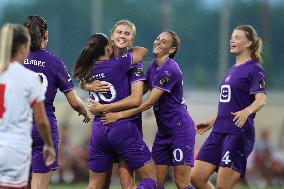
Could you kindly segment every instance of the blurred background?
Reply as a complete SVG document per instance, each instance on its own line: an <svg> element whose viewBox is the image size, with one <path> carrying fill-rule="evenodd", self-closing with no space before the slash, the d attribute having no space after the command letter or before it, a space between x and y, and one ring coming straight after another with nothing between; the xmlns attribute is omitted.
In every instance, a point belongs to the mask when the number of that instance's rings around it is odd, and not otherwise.
<svg viewBox="0 0 284 189"><path fill-rule="evenodd" d="M70 73L73 72L74 63L89 36L95 32L101 32L109 34L113 24L118 20L126 18L134 22L137 28L136 45L143 46L150 50L145 60L145 70L153 57L151 53L153 41L162 30L171 29L177 32L181 39L181 47L177 55L176 60L180 65L184 75L185 96L190 114L196 122L216 113L218 100L218 83L229 67L234 64L234 58L229 52L229 38L234 27L241 24L250 24L255 28L264 42L263 56L264 60L264 67L268 80L268 102L265 108L256 115L256 137L255 151L251 154L248 164L247 176L241 181L240 185L263 188L270 186L284 187L284 68L283 62L284 58L284 0L80 0L0 0L0 25L6 22L23 23L26 16L31 15L39 15L47 19L49 30L49 40L48 49L63 59ZM61 140L60 157L61 169L54 174L53 183L64 183L87 182L88 177L87 156L87 148L90 132L90 125L84 125L80 117L71 110L65 98L59 93L56 99L56 113L61 133ZM151 149L157 126L151 109L143 114L143 121L144 138ZM206 136L196 136L197 150L203 142ZM77 91L84 100L88 99L88 94L78 88ZM119 184L114 172L113 185ZM168 182L173 178L169 173ZM74 81L76 87L78 82Z"/></svg>

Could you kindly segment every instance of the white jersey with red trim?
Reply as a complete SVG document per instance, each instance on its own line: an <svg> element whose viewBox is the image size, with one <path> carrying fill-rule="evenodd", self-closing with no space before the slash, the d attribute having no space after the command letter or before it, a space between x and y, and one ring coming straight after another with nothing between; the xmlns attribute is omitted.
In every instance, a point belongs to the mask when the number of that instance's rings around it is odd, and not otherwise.
<svg viewBox="0 0 284 189"><path fill-rule="evenodd" d="M44 96L41 91L41 87L40 78L33 72L24 67L23 65L17 62L14 62L9 64L8 70L1 74L0 75L0 146L4 146L16 148L25 153L31 153L31 145L32 141L31 137L32 117L31 105L35 102L43 101L45 97Z"/></svg>

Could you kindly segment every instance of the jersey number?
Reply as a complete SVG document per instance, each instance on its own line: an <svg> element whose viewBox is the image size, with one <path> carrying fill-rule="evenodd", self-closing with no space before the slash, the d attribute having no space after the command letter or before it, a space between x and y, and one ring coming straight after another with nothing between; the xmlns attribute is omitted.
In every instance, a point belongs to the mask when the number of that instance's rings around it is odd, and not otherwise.
<svg viewBox="0 0 284 189"><path fill-rule="evenodd" d="M3 117L5 111L4 100L5 91L6 87L6 84L0 84L0 118L4 118Z"/></svg>
<svg viewBox="0 0 284 189"><path fill-rule="evenodd" d="M231 161L229 156L230 152L228 150L223 157L222 160L227 166Z"/></svg>
<svg viewBox="0 0 284 189"><path fill-rule="evenodd" d="M178 148L174 150L173 153L174 158L176 162L179 162L183 160L183 153L181 149Z"/></svg>
<svg viewBox="0 0 284 189"><path fill-rule="evenodd" d="M104 102L111 102L116 98L116 94L117 94L116 90L112 84L108 82L105 81L103 82L110 86L110 90L109 88L111 94L110 98L107 98L104 94L100 93L90 92L90 97L96 101L99 102L101 99Z"/></svg>
<svg viewBox="0 0 284 189"><path fill-rule="evenodd" d="M48 84L48 82L47 77L42 73L38 73L39 76L41 80L42 88L42 93L44 96L47 90Z"/></svg>

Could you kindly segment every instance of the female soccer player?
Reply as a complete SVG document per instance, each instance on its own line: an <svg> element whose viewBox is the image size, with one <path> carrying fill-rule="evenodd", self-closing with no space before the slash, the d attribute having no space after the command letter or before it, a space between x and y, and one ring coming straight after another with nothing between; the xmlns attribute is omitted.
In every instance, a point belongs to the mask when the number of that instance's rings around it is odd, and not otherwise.
<svg viewBox="0 0 284 189"><path fill-rule="evenodd" d="M230 39L230 52L236 56L236 63L229 70L222 81L220 87L220 93L219 106L217 115L196 125L197 133L202 134L213 127L213 130L201 148L196 159L194 168L191 175L191 181L194 186L199 189L215 188L207 181L214 171L218 170L217 183L217 188L232 189L239 178L245 174L247 158L251 152L253 148L255 138L254 121L255 113L261 109L265 105L266 99L266 81L264 73L260 63L262 63L261 53L262 45L262 41L258 36L254 28L249 25L240 25L235 28Z"/></svg>
<svg viewBox="0 0 284 189"><path fill-rule="evenodd" d="M141 103L142 100L144 80L146 80L143 71L143 62L139 62L139 63L133 66L128 72L129 82L131 85L131 94L124 99L115 103L109 104L111 105L106 105L102 111L114 111L126 109L129 109L129 106L134 106L138 107ZM128 20L124 19L125 20L120 20L114 24L111 33L111 40L113 43L114 54L113 52L114 57L119 57L127 53L131 47L134 41L136 33L136 28L134 24ZM123 189L135 189L135 184L134 171L129 168L126 164L123 159L119 159L118 173L120 180L121 185ZM93 82L85 85L84 89L87 90L97 92L105 92L109 90L108 85L105 84L97 80ZM136 115L135 124L143 137L142 126L142 115ZM108 183L106 183L106 188L110 183L110 179L108 179ZM110 171L108 178L111 178L112 171Z"/></svg>
<svg viewBox="0 0 284 189"><path fill-rule="evenodd" d="M55 155L48 121L44 107L44 96L41 91L41 87L39 77L33 72L27 69L22 65L29 52L30 42L30 36L27 29L22 26L14 24L6 24L1 28L0 47L0 139L0 188L25 188L27 185L31 160L31 146L32 140L30 135L32 126L30 121L32 118L30 112L32 107L34 113L34 117L43 140L43 147L40 152L44 154L44 164L48 166L52 164L55 159Z"/></svg>
<svg viewBox="0 0 284 189"><path fill-rule="evenodd" d="M101 116L101 112L96 112L93 126L92 135L89 147L89 158L90 176L88 189L97 188L104 188L109 170L111 169L114 159L117 155L124 160L129 167L134 170L137 170L143 180L138 184L137 188L156 188L155 177L155 172L154 167L151 161L151 157L150 152L143 140L138 130L134 125L133 118L126 119L115 122L107 127L102 124L99 118ZM127 73L132 64L140 62L146 54L147 50L143 48L133 48L127 53L120 57L109 59L113 53L112 43L110 44L107 37L102 34L94 34L89 39L76 63L74 71L74 78L78 78L81 82L83 86L93 80L100 80L106 82L110 87L110 91L104 94L98 93L90 93L90 98L91 98L104 104L108 104L111 102L116 102L129 96L130 87Z"/></svg>
<svg viewBox="0 0 284 189"><path fill-rule="evenodd" d="M46 21L39 16L28 16L25 21L24 25L29 29L31 36L31 43L30 52L24 64L26 68L30 69L38 73L41 78L42 84L42 92L45 96L45 106L51 128L53 141L57 156L56 155L56 160L51 166L47 166L44 164L42 151L43 145L43 141L36 128L35 123L32 132L33 143L32 148L32 181L31 185L33 189L41 188L42 189L47 189L51 177L52 171L56 170L59 167L58 162L58 150L59 136L57 122L54 112L55 110L53 103L55 97L58 89L64 93L71 107L80 114L84 116L84 122L90 122L90 115L82 101L75 91L70 77L63 62L57 57L46 50L48 39L48 27Z"/></svg>
<svg viewBox="0 0 284 189"><path fill-rule="evenodd" d="M190 171L193 164L193 158L195 138L195 134L194 123L187 111L184 103L183 94L183 78L182 73L177 63L173 60L179 47L180 41L176 33L172 31L165 31L160 34L154 42L153 49L154 59L149 66L146 76L148 85L151 91L147 99L137 108L115 113L107 113L101 118L105 125L122 118L126 118L142 112L154 106L154 110L158 127L158 131L152 149L152 157L156 165L157 173L157 182L158 188L163 188L165 176L169 166L174 166L174 176L177 187L182 189L187 188L191 188L189 180ZM93 103L92 106L88 106L90 111L99 111L104 105L97 103Z"/></svg>

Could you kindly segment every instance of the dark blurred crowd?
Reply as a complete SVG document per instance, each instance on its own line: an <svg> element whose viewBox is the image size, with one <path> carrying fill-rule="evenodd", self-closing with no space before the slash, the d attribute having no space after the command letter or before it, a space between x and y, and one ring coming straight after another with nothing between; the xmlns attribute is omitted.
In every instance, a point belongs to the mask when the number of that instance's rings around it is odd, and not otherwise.
<svg viewBox="0 0 284 189"><path fill-rule="evenodd" d="M247 169L245 180L249 186L253 186L259 188L264 188L267 186L284 186L284 152L276 145L272 144L271 139L270 131L265 129L260 132L260 136L256 140L254 149L250 156L248 160Z"/></svg>

